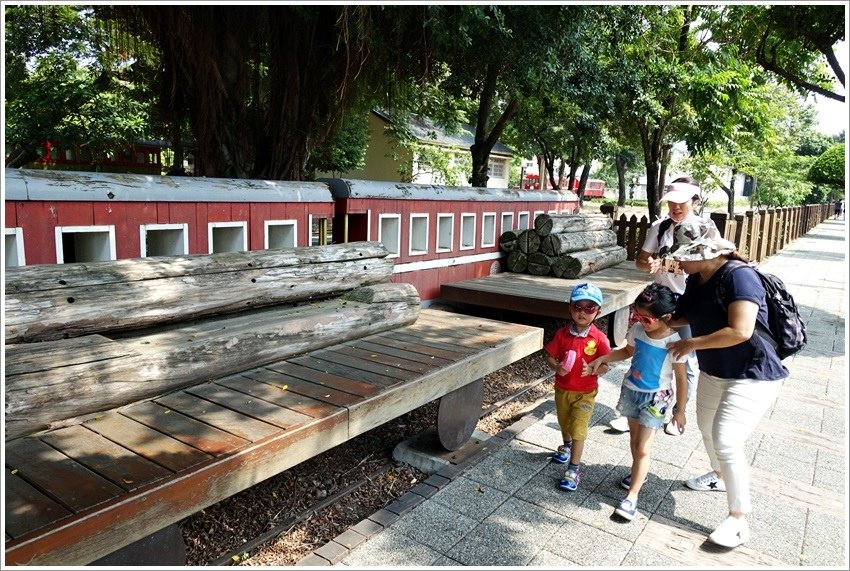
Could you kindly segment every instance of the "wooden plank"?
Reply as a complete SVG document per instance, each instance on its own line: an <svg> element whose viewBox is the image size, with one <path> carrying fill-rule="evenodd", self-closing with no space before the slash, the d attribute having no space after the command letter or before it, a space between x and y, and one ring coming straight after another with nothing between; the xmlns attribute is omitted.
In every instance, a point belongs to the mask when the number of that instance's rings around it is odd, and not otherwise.
<svg viewBox="0 0 850 571"><path fill-rule="evenodd" d="M120 414L112 412L85 422L84 425L90 429L148 459L175 472L187 469L211 458L209 455Z"/></svg>
<svg viewBox="0 0 850 571"><path fill-rule="evenodd" d="M273 378L276 386L282 386L277 383L284 382L288 391L304 396L338 407L343 407L362 400L362 396L338 390L327 385L318 378L314 382L307 378L301 378L283 374L270 368L269 372L274 374ZM243 374L262 383L268 378L268 374L261 370L252 370ZM305 368L304 376L309 376L312 370ZM272 366L284 365L284 362Z"/></svg>
<svg viewBox="0 0 850 571"><path fill-rule="evenodd" d="M332 354L340 354L355 358L380 368L388 366L389 370L400 369L417 374L421 374L430 369L434 369L436 365L427 364L417 360L412 360L396 355L392 355L379 350L370 350L355 343L337 346L333 349Z"/></svg>
<svg viewBox="0 0 850 571"><path fill-rule="evenodd" d="M333 363L329 364L326 361L312 357L316 352L304 356L279 362L268 366L267 368L283 374L362 397L374 394L379 391L381 387L396 381L373 375L371 379L347 376L348 368Z"/></svg>
<svg viewBox="0 0 850 571"><path fill-rule="evenodd" d="M132 490L170 475L170 471L124 448L80 425L76 425L50 432L41 436L41 440L125 490Z"/></svg>
<svg viewBox="0 0 850 571"><path fill-rule="evenodd" d="M249 487L348 440L347 413L343 412L290 431L281 431L259 445L250 445L235 454L224 456L214 461L122 497L120 501L108 502L87 517L66 519L21 536L6 545L5 565L50 565L66 567L87 564Z"/></svg>
<svg viewBox="0 0 850 571"><path fill-rule="evenodd" d="M360 340L356 343L356 347L372 353L377 353L400 358L406 360L434 366L444 366L454 361L427 354L427 348L421 345L415 345L411 343L398 343L394 346Z"/></svg>
<svg viewBox="0 0 850 571"><path fill-rule="evenodd" d="M153 429L165 433L179 441L213 456L222 456L246 444L250 441L189 417L152 401L144 401L121 410L121 414Z"/></svg>
<svg viewBox="0 0 850 571"><path fill-rule="evenodd" d="M186 389L186 392L215 403L245 415L275 426L285 429L310 421L311 417L261 399L248 397L243 393L236 391L211 383L207 383Z"/></svg>
<svg viewBox="0 0 850 571"><path fill-rule="evenodd" d="M331 374L341 378L362 382L372 383L380 388L391 386L400 380L396 377L383 374L383 371L368 370L364 367L360 368L354 360L341 355L334 355L326 352L322 353L317 351L303 356L288 360L283 368L278 366L270 367L283 372L290 370L289 365L299 365L303 368L310 369L327 374ZM292 369L294 375L302 376Z"/></svg>
<svg viewBox="0 0 850 571"><path fill-rule="evenodd" d="M23 438L5 443L5 461L8 468L16 472L16 477L22 478L71 510L77 512L125 493L123 489L59 452L37 438Z"/></svg>
<svg viewBox="0 0 850 571"><path fill-rule="evenodd" d="M650 275L637 269L633 261L626 261L578 279L564 279L507 272L474 279L443 284L440 291L441 299L486 307L565 319L569 319L568 299L574 285L587 281L596 285L602 290L604 302L600 312L601 317L623 307L627 307L651 281Z"/></svg>
<svg viewBox="0 0 850 571"><path fill-rule="evenodd" d="M254 443L279 431L278 427L244 415L232 410L183 391L177 391L154 401L194 419Z"/></svg>
<svg viewBox="0 0 850 571"><path fill-rule="evenodd" d="M23 479L12 473L12 470L6 469L5 478L4 504L5 530L7 537L15 538L44 526L57 519L71 515L70 511L41 492Z"/></svg>
<svg viewBox="0 0 850 571"><path fill-rule="evenodd" d="M454 343L449 343L437 340L436 337L427 338L411 333L406 329L401 329L394 333L393 338L404 342L413 343L429 348L432 352L450 360L456 360L465 356L473 354L477 351L473 348L461 346ZM386 339L390 342L390 338L380 338Z"/></svg>
<svg viewBox="0 0 850 571"><path fill-rule="evenodd" d="M316 400L289 390L284 379L275 379L283 376L278 373L267 369L255 369L251 374L264 376L267 380L262 382L244 375L235 375L216 381L216 384L286 407L308 416L315 418L328 415L338 409L333 405Z"/></svg>
<svg viewBox="0 0 850 571"><path fill-rule="evenodd" d="M780 568L785 565L782 561L750 549L745 545L732 549L724 548L707 541L707 534L690 529L658 515L653 515L647 523L635 542L635 546L641 546L663 555L688 567L703 568L723 566L733 568L775 567Z"/></svg>

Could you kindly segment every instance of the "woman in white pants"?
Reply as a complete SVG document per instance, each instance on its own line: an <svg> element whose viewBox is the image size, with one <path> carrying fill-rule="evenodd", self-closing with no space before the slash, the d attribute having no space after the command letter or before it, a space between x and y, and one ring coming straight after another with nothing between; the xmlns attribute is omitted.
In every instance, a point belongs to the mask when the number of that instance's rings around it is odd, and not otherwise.
<svg viewBox="0 0 850 571"><path fill-rule="evenodd" d="M697 421L713 471L687 481L686 485L694 490L727 491L729 515L709 536L710 541L726 547L737 547L749 539L750 533L746 518L751 509L749 485L749 465L744 450L745 443L766 412L771 408L781 387L781 380L789 374L770 342L756 330L758 321L764 331L768 331L766 295L760 279L753 269L745 265L732 271L742 261L731 242L711 236L707 227L698 223L684 223L676 229L676 242L667 255L678 262L688 276L686 288L679 300L675 318L677 323L689 322L694 337L667 345L674 358L696 350L700 372L696 394ZM717 281L723 279L725 299L717 299Z"/></svg>

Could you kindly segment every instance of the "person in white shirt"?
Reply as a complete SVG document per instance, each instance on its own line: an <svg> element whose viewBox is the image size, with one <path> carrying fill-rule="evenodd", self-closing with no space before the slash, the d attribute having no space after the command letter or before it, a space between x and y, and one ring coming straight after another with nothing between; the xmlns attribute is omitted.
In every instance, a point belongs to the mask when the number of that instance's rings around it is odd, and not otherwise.
<svg viewBox="0 0 850 571"><path fill-rule="evenodd" d="M673 246L676 228L685 221L701 220L712 229L711 237L720 237L719 232L710 220L703 220L694 210L701 200L699 183L691 177L685 176L676 179L666 187L666 191L661 200L668 203L668 215L654 222L649 229L635 263L638 269L652 274L654 283L667 286L675 293L680 295L684 292L687 275L678 267L678 263L670 259L662 260L662 256ZM699 373L696 353L692 352L686 357L687 383L687 393L686 402L693 392ZM630 431L627 420L621 416L616 416L608 425L613 429L620 432ZM683 340L691 337L690 327L685 325L674 329ZM665 426L665 434L677 436L680 432L668 422Z"/></svg>

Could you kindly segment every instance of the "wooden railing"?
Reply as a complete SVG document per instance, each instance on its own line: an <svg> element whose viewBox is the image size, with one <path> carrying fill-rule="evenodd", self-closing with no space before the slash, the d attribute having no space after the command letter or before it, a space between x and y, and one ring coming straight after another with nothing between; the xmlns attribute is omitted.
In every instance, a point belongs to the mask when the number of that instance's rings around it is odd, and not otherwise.
<svg viewBox="0 0 850 571"><path fill-rule="evenodd" d="M833 203L771 208L738 214L730 219L726 213L713 212L709 215L723 236L735 244L740 254L751 261L758 262L783 249L785 245L806 233L833 213ZM617 244L627 249L627 260L635 260L640 250L650 224L646 215L639 219L634 215L628 217L621 215L618 219L614 219L614 230L617 235Z"/></svg>

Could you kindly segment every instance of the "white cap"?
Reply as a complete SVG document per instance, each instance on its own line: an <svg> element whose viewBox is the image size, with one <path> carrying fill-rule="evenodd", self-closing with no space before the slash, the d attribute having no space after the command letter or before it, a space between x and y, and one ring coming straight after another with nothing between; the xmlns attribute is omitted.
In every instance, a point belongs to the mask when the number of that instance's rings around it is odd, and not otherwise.
<svg viewBox="0 0 850 571"><path fill-rule="evenodd" d="M676 182L666 186L666 191L661 200L680 204L690 202L695 198L699 198L700 192L700 187L692 184L681 182Z"/></svg>

